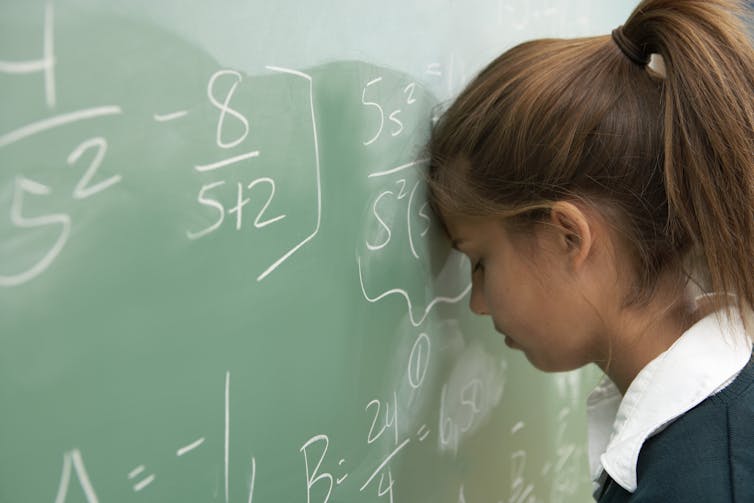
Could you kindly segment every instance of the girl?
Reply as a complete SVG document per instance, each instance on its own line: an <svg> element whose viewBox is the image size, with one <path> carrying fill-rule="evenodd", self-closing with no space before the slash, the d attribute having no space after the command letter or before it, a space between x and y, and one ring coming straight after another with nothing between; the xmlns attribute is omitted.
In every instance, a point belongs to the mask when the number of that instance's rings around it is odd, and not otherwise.
<svg viewBox="0 0 754 503"><path fill-rule="evenodd" d="M534 366L546 371L567 371L595 362L607 376L588 399L590 464L599 502L754 502L754 366L746 316L754 304L754 53L742 20L743 2L719 0L644 0L612 35L570 40L550 39L526 42L500 55L470 83L435 126L430 142L429 188L433 205L455 247L470 257L472 268L471 310L490 317L510 347L521 350Z"/></svg>

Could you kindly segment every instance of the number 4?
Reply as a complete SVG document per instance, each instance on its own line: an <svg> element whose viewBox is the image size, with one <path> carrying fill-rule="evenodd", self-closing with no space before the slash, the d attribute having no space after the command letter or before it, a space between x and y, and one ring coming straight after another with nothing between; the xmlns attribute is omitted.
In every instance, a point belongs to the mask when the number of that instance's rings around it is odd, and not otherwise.
<svg viewBox="0 0 754 503"><path fill-rule="evenodd" d="M393 503L394 485L394 479L393 481L391 470L388 469L388 483L387 487L383 487L385 480L385 476L384 472L381 474L378 489L378 497L381 497L385 495L389 495L389 499L390 503Z"/></svg>

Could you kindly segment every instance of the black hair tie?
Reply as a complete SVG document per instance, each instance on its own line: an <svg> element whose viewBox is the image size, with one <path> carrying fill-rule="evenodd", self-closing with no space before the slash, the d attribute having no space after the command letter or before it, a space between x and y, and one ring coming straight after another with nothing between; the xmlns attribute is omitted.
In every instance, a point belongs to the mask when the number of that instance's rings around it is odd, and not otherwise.
<svg viewBox="0 0 754 503"><path fill-rule="evenodd" d="M623 34L623 25L622 25L612 31L612 38L621 51L634 63L643 67L649 63L649 55L646 54L639 48L640 47Z"/></svg>

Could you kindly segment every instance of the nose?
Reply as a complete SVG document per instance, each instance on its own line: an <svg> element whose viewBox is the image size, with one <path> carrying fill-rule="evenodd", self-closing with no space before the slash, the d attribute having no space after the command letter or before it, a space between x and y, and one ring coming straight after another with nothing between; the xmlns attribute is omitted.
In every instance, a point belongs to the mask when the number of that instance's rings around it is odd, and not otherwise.
<svg viewBox="0 0 754 503"><path fill-rule="evenodd" d="M479 285L479 281L472 279L472 288L469 303L469 307L471 311L478 315L487 315L489 314L483 292Z"/></svg>

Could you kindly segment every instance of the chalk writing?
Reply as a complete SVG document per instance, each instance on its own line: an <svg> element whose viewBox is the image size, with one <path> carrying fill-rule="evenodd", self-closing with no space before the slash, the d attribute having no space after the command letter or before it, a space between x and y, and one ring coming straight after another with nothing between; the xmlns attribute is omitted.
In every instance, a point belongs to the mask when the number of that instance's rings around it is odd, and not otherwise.
<svg viewBox="0 0 754 503"><path fill-rule="evenodd" d="M386 118L392 125L390 132L390 137L395 137L401 134L405 129L403 120L401 120L402 108L393 109L390 113L386 113L383 105L376 101L370 101L374 98L367 99L366 95L370 87L376 87L383 79L383 77L377 77L366 83L362 90L361 99L361 104L371 110L373 115L378 119L375 123L375 134L370 138L362 142L365 147L374 144L381 137L385 127ZM417 100L415 95L416 84L413 82L404 87L403 92L406 96L404 103L405 106L413 105Z"/></svg>
<svg viewBox="0 0 754 503"><path fill-rule="evenodd" d="M77 449L73 449L63 454L63 465L61 477L55 500L55 503L65 503L72 474L71 467L75 470L76 477L85 495L87 503L98 503L99 501L84 464L81 452Z"/></svg>
<svg viewBox="0 0 754 503"><path fill-rule="evenodd" d="M406 330L395 365L386 365L376 384L369 380L341 413L356 430L357 448L336 421L305 425L291 438L256 423L257 392L268 384L251 386L249 374L232 373L211 359L213 416L211 430L152 437L168 444L133 454L116 440L97 434L118 448L104 452L66 439L90 427L71 416L57 434L64 444L52 450L54 469L48 476L47 500L97 502L118 491L132 499L169 499L176 475L164 468L171 463L177 474L203 475L191 481L213 492L212 501L261 501L272 485L295 484L297 499L306 503L408 501L406 466L420 454L452 464L453 475L472 477L473 466L462 466L463 448L502 403L507 369L505 362L453 353L452 345L435 326L458 313L447 306L463 301L471 288L467 283L435 281L434 266L458 276L454 261L430 246L437 223L427 200L421 172L430 161L417 151L430 120L438 121L440 107L417 114L431 105L418 81L447 82L449 93L468 80L467 63L455 51L418 62L418 76L391 80L388 70L372 66L349 77L346 91L331 94L329 68L302 71L276 66L263 67L283 99L271 105L279 96L252 84L253 60L234 69L216 67L217 54L191 65L200 82L177 80L145 92L144 103L135 94L144 82L128 86L128 104L105 98L77 104L79 96L114 96L109 82L77 89L86 79L79 68L64 68L78 34L56 48L55 8L50 0L37 14L41 29L26 30L34 44L28 54L1 56L2 79L27 84L38 105L25 120L7 114L0 139L7 179L0 215L11 234L9 241L25 245L17 261L0 261L0 287L18 287L48 274L55 284L54 270L69 271L66 254L97 247L97 239L76 248L80 236L89 232L81 222L93 214L112 214L93 205L95 201L127 201L119 211L128 211L158 193L165 218L184 248L202 251L230 240L235 249L272 249L264 258L244 253L244 263L258 283L299 256L305 270L313 264L304 252L324 229L342 241L329 250L345 251L346 291L355 296L359 316ZM533 503L540 491L556 503L576 493L583 449L568 440L569 407L560 411L554 454L538 472L554 482L546 490L535 486L529 472L540 467L533 452L512 448L507 442L535 426L510 406L514 421L501 427L511 435L498 446L511 471L500 478L510 493L496 502ZM318 120L335 129L339 117L332 109L358 115L352 134L341 134L361 156L348 174L330 172L323 191ZM524 11L522 2L498 2L499 21L524 30L539 19L563 14L561 7L533 6ZM351 222L323 222L323 216L343 213L338 191L354 179L368 189L348 211L365 217L368 225L343 240ZM475 503L471 480L442 481L445 501ZM559 399L571 403L583 383L560 375L553 380ZM328 169L339 164L341 128L324 144ZM240 435L244 430L282 438L256 445ZM34 287L9 291L8 296L40 293L49 285L41 280ZM22 163L26 151L39 150L42 137L47 158ZM177 100L164 101L152 91L181 87ZM162 157L138 156L136 152L172 149L171 139L180 147ZM111 51L119 66L131 65L128 51ZM143 127L143 135L128 136L126 145L117 132ZM277 124L281 117L298 127L296 136ZM410 264L406 270L371 267L381 259L385 265ZM315 362L324 374L337 358ZM310 386L307 392L325 395L330 389ZM183 65L176 43L166 45ZM294 460L293 471L280 463L283 458ZM280 237L296 223L300 226L284 240ZM166 216L178 207L177 224ZM143 34L135 30L132 41L141 42ZM178 182L189 179L188 194ZM101 327L104 334L121 320ZM157 185L157 173L170 183ZM63 337L76 340L67 326ZM399 315L382 308L394 304ZM185 148L186 142L196 142L199 148ZM275 154L290 147L291 156ZM85 56L87 70L96 64ZM331 196L336 203L322 211ZM127 162L115 157L125 150ZM162 450L165 459L153 459Z"/></svg>
<svg viewBox="0 0 754 503"><path fill-rule="evenodd" d="M241 113L230 107L230 102L242 77L239 72L232 70L221 70L214 73L210 78L207 90L207 95L211 103L220 110L220 114L217 122L216 133L216 144L221 148L227 149L232 148L244 141L249 133L249 123L247 118ZM223 141L223 135L225 120L228 114L237 119L241 124L244 131L231 141ZM215 96L215 87L217 80L228 76L232 82L231 86L221 103Z"/></svg>
<svg viewBox="0 0 754 503"><path fill-rule="evenodd" d="M54 7L52 2L48 2L45 6L44 21L43 46L43 56L40 60L22 61L8 61L0 60L0 73L15 74L24 74L42 72L44 76L45 97L47 106L51 108L55 106L56 102L55 67L56 63L54 45ZM0 139L0 147L3 143Z"/></svg>
<svg viewBox="0 0 754 503"><path fill-rule="evenodd" d="M33 217L25 215L24 204L24 196L28 194L34 196L46 196L52 194L52 188L44 184L21 175L16 176L10 211L10 221L17 229L30 229L51 227L58 230L57 237L54 243L38 261L23 271L12 274L0 274L0 287L12 287L21 285L37 277L49 268L62 251L70 235L73 222L71 216L66 213L55 213ZM88 198L107 189L121 181L122 176L116 175L91 185L92 179L102 163L107 146L106 140L101 137L94 137L79 144L68 157L67 162L69 166L74 165L87 150L96 149L94 158L73 190L72 197L75 201ZM62 120L59 125L66 124ZM22 135L19 139L26 137Z"/></svg>
<svg viewBox="0 0 754 503"><path fill-rule="evenodd" d="M221 230L227 215L234 217L234 226L237 231L243 230L244 208L258 199L263 203L252 219L253 229L262 229L282 221L287 217L286 213L267 214L274 201L277 188L277 181L269 176L258 176L235 181L229 184L235 187L235 203L230 203L227 191L223 188L229 180L217 180L201 185L195 202L213 214L213 220L203 228L185 230L186 237L192 241L208 237ZM248 139L250 131L250 119L231 104L243 80L241 73L235 70L226 69L217 71L210 76L207 86L207 96L212 105L219 111L215 132L215 145L225 150L237 147ZM316 219L313 231L286 251L263 270L257 277L257 281L263 280L305 245L312 241L319 231L322 214L322 202L319 146L313 100L313 83L310 75L296 70L273 66L266 66L270 70L305 80L307 86L313 135L316 195ZM239 166L253 166L257 159L264 158L262 149L253 149L245 152L194 165L194 171L202 174ZM155 121L164 122L185 116L184 111L161 115L155 114ZM237 125L236 134L231 136L226 132L228 118L232 118Z"/></svg>
<svg viewBox="0 0 754 503"><path fill-rule="evenodd" d="M6 271L0 272L0 287L15 287L29 282L48 270L62 251L70 236L73 222L69 213L53 213L37 216L28 216L24 206L24 196L47 196L53 193L53 188L45 183L22 175L16 175L10 209L10 220L14 227L20 230L56 229L57 238L41 258L24 270L10 274ZM46 3L44 17L44 57L39 60L14 62L0 61L0 73L15 75L39 72L44 74L46 105L52 109L56 103L54 33L54 9L52 3ZM90 108L66 113L45 118L0 135L0 149L40 134L82 121L101 117L122 114L120 106L113 105ZM91 183L103 161L107 147L105 138L97 136L84 141L74 148L67 158L67 165L72 166L90 149L95 149L95 156L75 187L72 196L73 200L82 200L101 192L121 181L121 175L115 175L95 183Z"/></svg>

